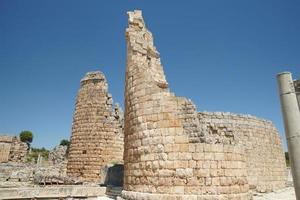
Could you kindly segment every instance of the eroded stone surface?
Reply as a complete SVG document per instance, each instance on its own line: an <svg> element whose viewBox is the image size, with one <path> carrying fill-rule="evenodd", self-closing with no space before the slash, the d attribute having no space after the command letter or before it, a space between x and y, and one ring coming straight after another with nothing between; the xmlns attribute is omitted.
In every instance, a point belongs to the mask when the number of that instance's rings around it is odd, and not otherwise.
<svg viewBox="0 0 300 200"><path fill-rule="evenodd" d="M244 146L247 171L247 178L251 188L259 192L268 192L275 191L284 187L287 180L287 172L282 144L278 131L272 123L268 120L260 119L250 115L246 115L218 112L213 113L207 112L198 113L199 122L205 126L203 129L206 130L205 135L206 141L212 143L220 143L240 145Z"/></svg>
<svg viewBox="0 0 300 200"><path fill-rule="evenodd" d="M0 135L0 164L1 162L3 163L11 161L12 162L24 162L27 154L28 147L26 143L19 141L21 140L17 137L10 136L4 135Z"/></svg>
<svg viewBox="0 0 300 200"><path fill-rule="evenodd" d="M106 189L105 187L93 186L78 186L72 185L74 186L58 186L52 187L54 186L40 187L26 187L14 188L0 189L0 199L9 199L13 200L18 199L88 199L110 199L105 197L105 193Z"/></svg>
<svg viewBox="0 0 300 200"><path fill-rule="evenodd" d="M113 108L113 102L112 97L108 92L108 85L102 72L88 72L81 81L81 87L78 93L77 98L73 122L68 161L67 168L67 172L69 176L79 178L84 181L95 182L99 182L104 177L101 177L101 171L107 164L116 163L123 163L123 139L122 124L120 114L120 108L118 107Z"/></svg>
<svg viewBox="0 0 300 200"><path fill-rule="evenodd" d="M54 148L54 149L49 152L49 159L48 157L49 163L50 161L53 165L61 163L66 161L67 159L67 154L68 146L64 145L59 145Z"/></svg>
<svg viewBox="0 0 300 200"><path fill-rule="evenodd" d="M282 189L278 190L275 192L268 193L264 194L260 193L255 193L253 197L253 200L296 200L295 192L293 187L289 187Z"/></svg>
<svg viewBox="0 0 300 200"><path fill-rule="evenodd" d="M179 98L170 92L163 70L158 53L153 43L153 38L151 33L146 27L140 11L129 12L129 24L126 30L127 50L127 59L125 97L125 145L124 157L125 171L124 190L121 197L128 199L222 199L230 196L231 199L251 199L247 178L244 148L242 145L223 144L210 144L205 142L203 127L199 122L194 104L186 98Z"/></svg>
<svg viewBox="0 0 300 200"><path fill-rule="evenodd" d="M39 163L9 162L0 164L0 187L16 187L38 185L42 185L65 184L74 184L80 181L67 177L66 172L66 165L67 161L66 156L66 147L58 146L51 150L49 158L52 158L48 161L44 161Z"/></svg>

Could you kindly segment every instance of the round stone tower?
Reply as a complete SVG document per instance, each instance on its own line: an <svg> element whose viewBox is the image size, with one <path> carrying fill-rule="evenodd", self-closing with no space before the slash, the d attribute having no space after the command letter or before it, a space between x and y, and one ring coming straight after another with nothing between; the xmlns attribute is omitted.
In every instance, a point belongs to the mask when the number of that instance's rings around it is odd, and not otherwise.
<svg viewBox="0 0 300 200"><path fill-rule="evenodd" d="M108 85L103 73L98 71L94 72L88 72L81 81L81 86L77 96L72 128L72 133L69 152L67 168L67 174L72 177L80 178L82 181L102 183L105 178L103 174L107 165L115 163L123 163L123 138L121 118L119 116L113 109L112 102L113 104L112 97L108 92Z"/></svg>
<svg viewBox="0 0 300 200"><path fill-rule="evenodd" d="M243 147L224 144L210 144L206 142L197 115L194 104L186 98L178 97L171 93L165 77L159 54L154 45L151 32L146 28L141 11L129 12L129 24L126 30L127 50L127 59L125 97L124 158L124 185L121 198L128 200L153 199L176 200L197 200L212 199L217 200L230 199L247 200L251 199L247 180L245 156Z"/></svg>

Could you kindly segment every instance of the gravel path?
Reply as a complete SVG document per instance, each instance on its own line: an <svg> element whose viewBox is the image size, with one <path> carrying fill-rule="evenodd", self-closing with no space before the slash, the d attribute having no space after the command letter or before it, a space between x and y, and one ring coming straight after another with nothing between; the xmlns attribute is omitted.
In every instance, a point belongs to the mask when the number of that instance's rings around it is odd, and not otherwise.
<svg viewBox="0 0 300 200"><path fill-rule="evenodd" d="M253 200L296 200L294 189L293 187L289 187L275 192L265 194L257 193L259 194L255 193L253 196Z"/></svg>

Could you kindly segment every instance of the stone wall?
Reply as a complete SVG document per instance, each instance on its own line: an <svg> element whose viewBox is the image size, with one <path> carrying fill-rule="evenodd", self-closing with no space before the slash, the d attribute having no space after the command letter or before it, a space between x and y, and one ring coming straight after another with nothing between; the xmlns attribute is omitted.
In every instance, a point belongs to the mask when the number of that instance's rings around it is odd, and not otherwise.
<svg viewBox="0 0 300 200"><path fill-rule="evenodd" d="M24 162L26 161L26 157L28 150L28 145L25 143L20 141L19 138L15 137L13 137L10 151L9 160L9 161L14 162Z"/></svg>
<svg viewBox="0 0 300 200"><path fill-rule="evenodd" d="M0 135L0 163L7 162L8 162L9 158L9 156L12 140L14 138L10 137L12 136Z"/></svg>
<svg viewBox="0 0 300 200"><path fill-rule="evenodd" d="M66 145L59 145L54 148L54 149L49 152L49 156L48 161L52 163L50 164L54 164L53 165L61 163L67 160L68 146Z"/></svg>
<svg viewBox="0 0 300 200"><path fill-rule="evenodd" d="M13 162L25 162L26 154L27 156L27 151L28 147L26 143L20 141L19 138L11 136L4 135L0 135L0 164L2 161L2 163L10 161Z"/></svg>
<svg viewBox="0 0 300 200"><path fill-rule="evenodd" d="M77 97L73 122L67 168L67 174L70 176L80 178L84 181L99 182L105 178L100 176L102 174L101 170L105 168L105 165L113 163L123 163L123 139L122 124L120 114L120 109L117 107L113 108L112 96L108 92L108 85L104 75L100 72L88 72L81 81L81 86L79 91Z"/></svg>
<svg viewBox="0 0 300 200"><path fill-rule="evenodd" d="M248 115L216 112L215 113L203 112L198 114L199 120L204 126L207 131L205 135L209 142L214 143L223 143L241 145L245 148L248 180L251 188L261 192L270 192L284 187L286 182L286 166L282 143L278 131L270 121L261 119Z"/></svg>
<svg viewBox="0 0 300 200"><path fill-rule="evenodd" d="M127 50L127 59L125 95L124 162L125 167L124 188L122 198L131 200L136 199L235 199L243 200L251 198L248 187L244 147L240 145L222 144L211 144L205 143L204 133L198 119L194 104L188 99L176 97L169 89L160 60L159 54L154 45L152 34L146 27L140 11L129 12L129 24L126 30Z"/></svg>

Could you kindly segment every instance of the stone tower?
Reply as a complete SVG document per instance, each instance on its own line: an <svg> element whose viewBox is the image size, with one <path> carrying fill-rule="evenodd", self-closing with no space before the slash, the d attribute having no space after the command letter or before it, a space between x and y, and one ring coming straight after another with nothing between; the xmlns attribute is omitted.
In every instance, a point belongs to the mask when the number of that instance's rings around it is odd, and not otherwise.
<svg viewBox="0 0 300 200"><path fill-rule="evenodd" d="M112 96L108 92L108 85L103 73L98 71L94 72L88 72L81 81L81 86L77 96L72 128L72 133L69 152L67 168L67 175L80 178L82 181L93 182L102 182L106 177L102 177L103 171L108 164L117 163L123 163L123 144L122 119L119 115L119 108L117 107L113 108Z"/></svg>
<svg viewBox="0 0 300 200"><path fill-rule="evenodd" d="M125 175L124 180L124 189L122 193L122 198L131 200L148 199L187 199L191 200L202 199L232 199L247 200L251 198L248 185L244 150L242 146L234 146L230 144L209 144L205 139L205 130L198 119L194 104L188 99L181 97L176 97L169 89L160 60L160 56L153 43L152 33L146 28L141 11L129 12L129 24L126 30L127 54L125 97L124 160Z"/></svg>

